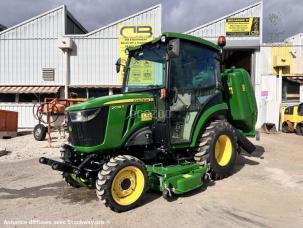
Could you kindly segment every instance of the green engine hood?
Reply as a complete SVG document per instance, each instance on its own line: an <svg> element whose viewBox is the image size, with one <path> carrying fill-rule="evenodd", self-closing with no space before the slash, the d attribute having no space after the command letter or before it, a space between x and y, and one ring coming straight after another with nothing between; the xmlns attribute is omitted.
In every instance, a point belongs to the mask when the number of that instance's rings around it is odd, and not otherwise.
<svg viewBox="0 0 303 228"><path fill-rule="evenodd" d="M153 97L151 94L145 93L128 93L126 94L122 94L107 96L96 98L92 98L84 102L79 103L75 105L71 106L66 109L68 111L75 111L88 109L102 107L102 106L113 105L117 104L117 105L121 104L130 103L141 103L153 101Z"/></svg>

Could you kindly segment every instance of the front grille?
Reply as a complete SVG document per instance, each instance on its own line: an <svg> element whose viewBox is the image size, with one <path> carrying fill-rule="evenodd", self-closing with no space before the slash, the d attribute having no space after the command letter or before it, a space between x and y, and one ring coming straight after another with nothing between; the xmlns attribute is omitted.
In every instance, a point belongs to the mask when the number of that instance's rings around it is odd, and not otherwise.
<svg viewBox="0 0 303 228"><path fill-rule="evenodd" d="M104 139L107 121L108 113L108 107L102 107L100 111L97 116L93 119L89 121L85 122L71 122L69 117L69 140L72 145L77 146L95 146L103 143Z"/></svg>

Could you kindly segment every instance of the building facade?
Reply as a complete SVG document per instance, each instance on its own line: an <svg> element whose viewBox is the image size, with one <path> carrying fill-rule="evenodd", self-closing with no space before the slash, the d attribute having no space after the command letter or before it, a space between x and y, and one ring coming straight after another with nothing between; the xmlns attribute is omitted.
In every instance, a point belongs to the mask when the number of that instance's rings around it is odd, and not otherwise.
<svg viewBox="0 0 303 228"><path fill-rule="evenodd" d="M65 6L61 6L0 32L0 109L10 110L19 112L19 127L33 127L37 122L33 116L33 107L34 103L43 101L44 97L64 97L64 88L78 93L82 96L87 97L107 95L109 92L113 93L115 88L119 89L121 86L121 82L115 71L115 63L119 55L119 26L126 25L150 25L153 29L153 36L158 36L161 31L161 4L147 9L89 33L72 15ZM67 58L65 52L59 48L61 43L67 41L71 41L71 46Z"/></svg>
<svg viewBox="0 0 303 228"><path fill-rule="evenodd" d="M82 26L64 6L59 7L0 32L0 109L19 111L19 127L33 127L36 123L32 111L34 102L41 102L46 97L67 96L69 92L76 92L82 97L96 97L119 92L121 87L121 80L115 71L115 62L121 54L121 28L125 27L132 28L139 26L149 26L152 30L152 36L156 37L161 34L161 5L156 5L93 31L89 32ZM259 110L258 127L263 123L276 118L267 114L274 103L264 99L267 89L262 84L272 87L274 78L274 70L271 66L272 52L262 45L263 21L263 4L259 2L187 31L185 33L201 37L216 43L219 36L224 35L227 39L227 44L225 48L225 62L227 67L234 66L244 68L249 72L254 89ZM63 42L70 45L67 52L59 48ZM294 37L289 39L289 43L303 42ZM271 99L272 93L268 93L267 99ZM270 72L264 71L266 67L271 68ZM269 79L264 76L273 76Z"/></svg>
<svg viewBox="0 0 303 228"><path fill-rule="evenodd" d="M299 34L286 39L285 41L280 43L264 43L261 48L261 57L262 61L261 76L261 110L260 117L263 123L274 123L278 129L281 124L279 120L280 116L280 112L283 107L285 107L303 102L303 34Z"/></svg>

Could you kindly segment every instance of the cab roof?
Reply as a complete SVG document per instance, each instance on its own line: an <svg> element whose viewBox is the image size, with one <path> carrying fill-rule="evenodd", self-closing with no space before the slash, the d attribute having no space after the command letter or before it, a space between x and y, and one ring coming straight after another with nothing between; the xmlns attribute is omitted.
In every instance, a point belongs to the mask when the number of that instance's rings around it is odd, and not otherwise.
<svg viewBox="0 0 303 228"><path fill-rule="evenodd" d="M210 48L214 50L219 51L220 49L221 48L217 45L211 42L201 38L194 36L180 33L168 32L164 32L158 37L145 44L152 44L156 43L160 41L162 36L164 36L170 40L173 39L177 39L186 40L197 43ZM138 50L142 45L138 45L140 46L128 47L127 50L132 51Z"/></svg>

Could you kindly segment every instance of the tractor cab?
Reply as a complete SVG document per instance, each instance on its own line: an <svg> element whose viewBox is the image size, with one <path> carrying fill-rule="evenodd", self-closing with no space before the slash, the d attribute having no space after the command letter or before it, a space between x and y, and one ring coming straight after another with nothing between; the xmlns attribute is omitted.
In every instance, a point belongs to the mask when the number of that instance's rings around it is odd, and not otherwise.
<svg viewBox="0 0 303 228"><path fill-rule="evenodd" d="M206 110L208 106L223 103L222 92L218 89L221 82L219 54L220 47L209 42L195 37L172 33L164 33L160 38L141 46L127 49L127 53L129 57L124 70L123 93L152 93L155 97L155 106L153 128L154 143L159 145L163 144L167 147L178 144L190 143L195 125L203 109Z"/></svg>

